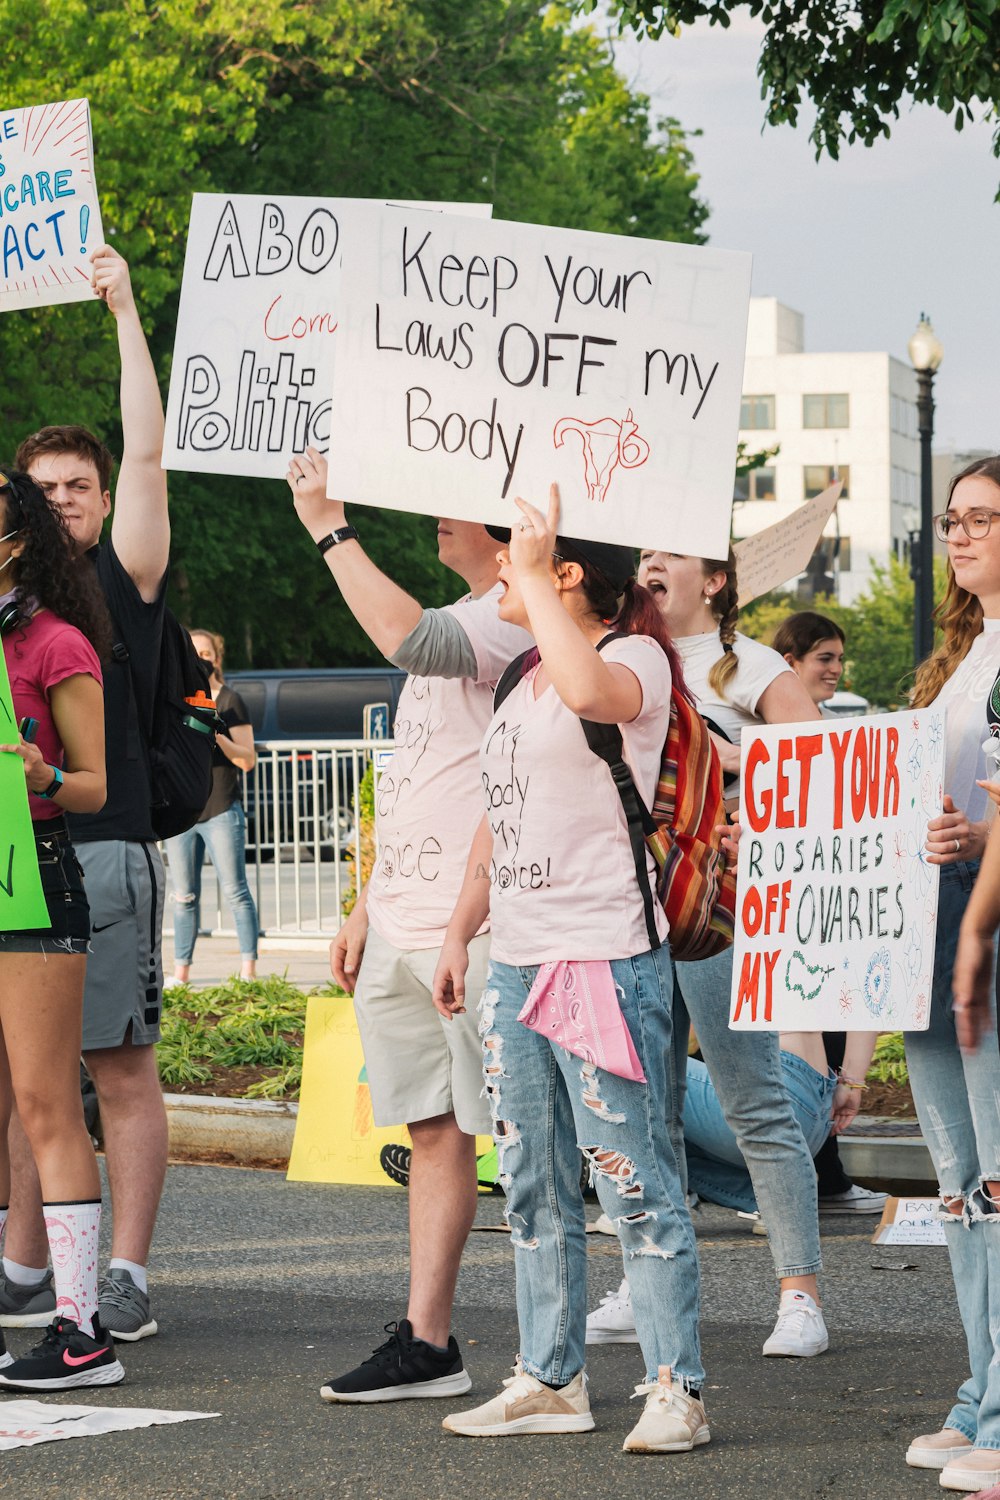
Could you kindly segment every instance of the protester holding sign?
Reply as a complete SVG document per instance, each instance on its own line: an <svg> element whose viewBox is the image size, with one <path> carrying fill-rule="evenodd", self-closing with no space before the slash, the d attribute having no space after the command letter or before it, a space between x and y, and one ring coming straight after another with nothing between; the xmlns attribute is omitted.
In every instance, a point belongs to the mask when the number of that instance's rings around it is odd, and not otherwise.
<svg viewBox="0 0 1000 1500"><path fill-rule="evenodd" d="M682 680L677 658L651 598L635 582L631 548L558 536L558 493L554 486L547 516L519 499L520 518L501 557L502 618L529 628L537 644L507 676L479 756L487 802L435 977L435 1002L444 1015L460 1017L479 994L469 975L468 945L488 914L492 925L489 976L479 1007L486 1085L515 1255L520 1348L513 1380L484 1406L445 1418L445 1429L470 1436L583 1431L593 1428L585 1376L586 1268L585 1217L579 1178L579 1150L590 1162L604 1211L614 1216L634 1284L638 1331L646 1366L645 1408L624 1449L645 1452L687 1451L708 1441L698 1329L699 1278L696 1247L668 1128L673 974L665 912L655 897L650 903L657 941L651 945L646 906L655 886L655 863L646 848L636 857L611 767L589 747L579 720L618 726L634 781L648 805L656 785L670 716L671 682ZM592 1017L577 1039L572 1015Z"/></svg>
<svg viewBox="0 0 1000 1500"><path fill-rule="evenodd" d="M740 1034L727 1027L732 971L731 948L713 958L677 965L674 995L674 1057L678 1111L683 1106L688 1027L692 1023L726 1118L737 1139L767 1230L782 1292L777 1323L763 1350L766 1355L809 1357L827 1349L828 1336L819 1304L816 1275L821 1266L815 1176L811 1156L784 1085L778 1041L776 1034ZM638 579L650 589L682 659L686 680L701 713L711 726L726 770L738 771L740 730L757 722L798 722L819 718L818 711L796 676L774 651L736 632L738 589L733 559L717 560L646 550L642 555ZM626 1281L616 1298L591 1315L591 1325L618 1329L625 1338L631 1334L630 1290ZM678 1159L684 1161L679 1115L672 1123Z"/></svg>
<svg viewBox="0 0 1000 1500"><path fill-rule="evenodd" d="M975 1034L968 1034L968 947L990 893L984 890L965 930L964 958L956 973L956 994L951 995L958 939L985 845L992 809L983 783L996 769L986 754L994 725L1000 726L1000 525L1000 454L971 464L952 481L946 513L935 518L935 531L948 547L948 587L936 613L944 641L918 670L913 704L945 706L944 813L928 822L924 859L940 868L937 938L928 1030L906 1033L907 1064L917 1114L938 1175L950 1257L971 1367L941 1431L913 1439L906 1461L916 1467L940 1469L942 1487L975 1491L1000 1483L1000 1333L996 1315L1000 1292L1000 1123L1000 1057L995 1043L975 1046ZM988 988L992 1014L992 959Z"/></svg>
<svg viewBox="0 0 1000 1500"><path fill-rule="evenodd" d="M99 811L106 798L101 656L110 653L111 625L94 577L74 556L66 529L38 486L21 472L0 473L0 576L8 590L0 599L0 628L15 720L0 731L0 754L18 754L23 761L38 860L50 921L49 928L0 930L0 1231L6 1221L11 1177L6 1135L14 1099L37 1166L55 1278L54 1318L39 1346L13 1362L0 1341L0 1384L42 1390L118 1383L125 1375L98 1317L97 1244L101 1207L100 1178L84 1119L79 1084L82 1001L90 928L88 903L64 814Z"/></svg>
<svg viewBox="0 0 1000 1500"><path fill-rule="evenodd" d="M287 476L300 520L316 543L347 605L379 649L409 674L397 707L394 757L380 777L374 803L378 857L371 879L330 949L333 978L354 997L376 1124L407 1123L413 1146L409 1184L410 1280L407 1316L390 1326L390 1338L356 1369L330 1379L320 1390L325 1401L347 1403L459 1395L472 1385L450 1327L457 1273L477 1202L475 1136L489 1130L489 1114L482 1098L482 1051L473 1018L445 1025L434 1010L431 985L437 956L461 883L470 841L482 808L477 749L492 711L493 688L509 661L529 643L524 630L499 618L496 544L479 523L441 519L437 524L439 559L468 582L470 593L446 610L426 610L382 573L367 556L340 503L327 500L327 464L313 448L291 460ZM489 939L484 920L471 945L472 983L484 986Z"/></svg>
<svg viewBox="0 0 1000 1500"><path fill-rule="evenodd" d="M100 540L111 505L112 454L88 429L74 425L45 427L22 441L16 457L63 516L76 550L91 561L114 622L114 646L105 673L107 801L99 813L71 814L71 830L85 874L94 930L84 998L83 1054L98 1093L111 1188L113 1223L110 1269L101 1286L101 1322L115 1337L132 1340L156 1333L146 1282L146 1265L166 1168L167 1123L153 1045L159 1039L162 975L160 959L164 877L152 821L152 795L148 745L157 688L170 536L165 475L162 469L163 413L158 384L123 258L105 244L91 256L93 289L115 319L121 363L122 455L109 538ZM13 1153L15 1187L0 1294L0 1323L43 1317L53 1303L47 1283L41 1205L30 1155L23 1147Z"/></svg>

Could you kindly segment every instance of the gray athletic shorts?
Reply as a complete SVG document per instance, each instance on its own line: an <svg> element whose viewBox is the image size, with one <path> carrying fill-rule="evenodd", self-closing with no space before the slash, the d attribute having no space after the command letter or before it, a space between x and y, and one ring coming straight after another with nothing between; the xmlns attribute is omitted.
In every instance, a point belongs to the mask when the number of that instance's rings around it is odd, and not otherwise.
<svg viewBox="0 0 1000 1500"><path fill-rule="evenodd" d="M387 943L370 926L354 998L357 1020L363 1046L374 1120L378 1126L409 1124L453 1112L460 1129L469 1134L490 1134L492 1127L489 1107L483 1096L483 1054L478 1029L477 1004L485 986L490 936L484 933L470 942L465 1013L447 1021L432 1005L432 981L440 949L403 951Z"/></svg>
<svg viewBox="0 0 1000 1500"><path fill-rule="evenodd" d="M84 871L85 887L91 915L91 951L88 959L84 997L83 1052L122 1045L131 1023L131 1042L136 1045L149 1045L159 1040L162 997L161 935L164 904L164 870L158 848L152 843L111 840L79 843L75 849Z"/></svg>

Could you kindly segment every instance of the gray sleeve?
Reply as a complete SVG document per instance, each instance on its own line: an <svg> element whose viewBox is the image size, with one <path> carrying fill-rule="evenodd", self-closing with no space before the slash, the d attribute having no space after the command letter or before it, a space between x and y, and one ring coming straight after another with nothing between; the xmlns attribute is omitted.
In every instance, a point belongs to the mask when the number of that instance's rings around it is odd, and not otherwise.
<svg viewBox="0 0 1000 1500"><path fill-rule="evenodd" d="M478 664L471 642L459 622L450 611L439 609L425 609L418 624L401 643L397 650L389 659L395 666L419 676L453 678L478 678Z"/></svg>

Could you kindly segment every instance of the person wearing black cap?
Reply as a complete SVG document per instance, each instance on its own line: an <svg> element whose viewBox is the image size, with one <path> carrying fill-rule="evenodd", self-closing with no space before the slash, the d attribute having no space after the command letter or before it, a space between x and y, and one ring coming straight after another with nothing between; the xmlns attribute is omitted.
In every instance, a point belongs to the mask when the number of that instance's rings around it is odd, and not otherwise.
<svg viewBox="0 0 1000 1500"><path fill-rule="evenodd" d="M622 805L609 764L590 749L581 721L618 728L625 759L641 796L651 802L669 722L671 685L683 683L681 668L651 597L636 584L631 549L558 535L558 491L553 487L548 516L519 500L521 515L500 558L501 618L528 628L537 644L502 681L480 755L486 805L435 977L433 998L444 1016L465 1013L467 945L490 911L490 966L479 1007L486 1085L515 1255L520 1346L514 1377L491 1402L445 1418L445 1430L473 1437L592 1429L585 1371L586 1267L585 1216L579 1178L580 1148L591 1165L602 1206L615 1221L633 1279L638 1331L645 1364L644 1409L624 1448L644 1452L683 1452L708 1441L698 1327L699 1279L695 1242L668 1128L673 973L665 912L655 897L655 865L648 854L638 870Z"/></svg>

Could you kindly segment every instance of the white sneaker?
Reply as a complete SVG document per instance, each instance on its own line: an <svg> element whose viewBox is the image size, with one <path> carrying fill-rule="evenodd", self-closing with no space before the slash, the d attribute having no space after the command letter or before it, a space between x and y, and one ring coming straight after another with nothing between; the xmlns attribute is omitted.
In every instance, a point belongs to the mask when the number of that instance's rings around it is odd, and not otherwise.
<svg viewBox="0 0 1000 1500"><path fill-rule="evenodd" d="M941 1470L954 1460L964 1458L973 1450L973 1444L959 1431L947 1427L935 1433L921 1435L912 1440L905 1456L906 1465L919 1468Z"/></svg>
<svg viewBox="0 0 1000 1500"><path fill-rule="evenodd" d="M887 1200L887 1194L873 1191L853 1183L849 1190L836 1194L818 1197L819 1213L882 1214Z"/></svg>
<svg viewBox="0 0 1000 1500"><path fill-rule="evenodd" d="M590 1410L585 1371L581 1370L567 1386L557 1390L544 1384L524 1371L518 1359L514 1376L504 1381L504 1389L493 1399L470 1411L448 1415L441 1424L445 1430L462 1435L477 1436L581 1432L592 1430L595 1426Z"/></svg>
<svg viewBox="0 0 1000 1500"><path fill-rule="evenodd" d="M613 1222L607 1214L602 1212L590 1227L593 1231L604 1235L617 1236L617 1231Z"/></svg>
<svg viewBox="0 0 1000 1500"><path fill-rule="evenodd" d="M657 1381L639 1385L635 1389L635 1397L646 1396L645 1407L637 1425L625 1439L623 1451L655 1453L684 1452L711 1441L703 1403L672 1384L670 1369L664 1367Z"/></svg>
<svg viewBox="0 0 1000 1500"><path fill-rule="evenodd" d="M587 1316L585 1344L626 1343L639 1343L632 1307L630 1288L627 1279L623 1279L618 1289L610 1292L602 1299L598 1308Z"/></svg>
<svg viewBox="0 0 1000 1500"><path fill-rule="evenodd" d="M820 1309L810 1295L800 1290L789 1290L782 1293L775 1328L763 1346L763 1355L807 1358L820 1354L828 1348L828 1332Z"/></svg>

